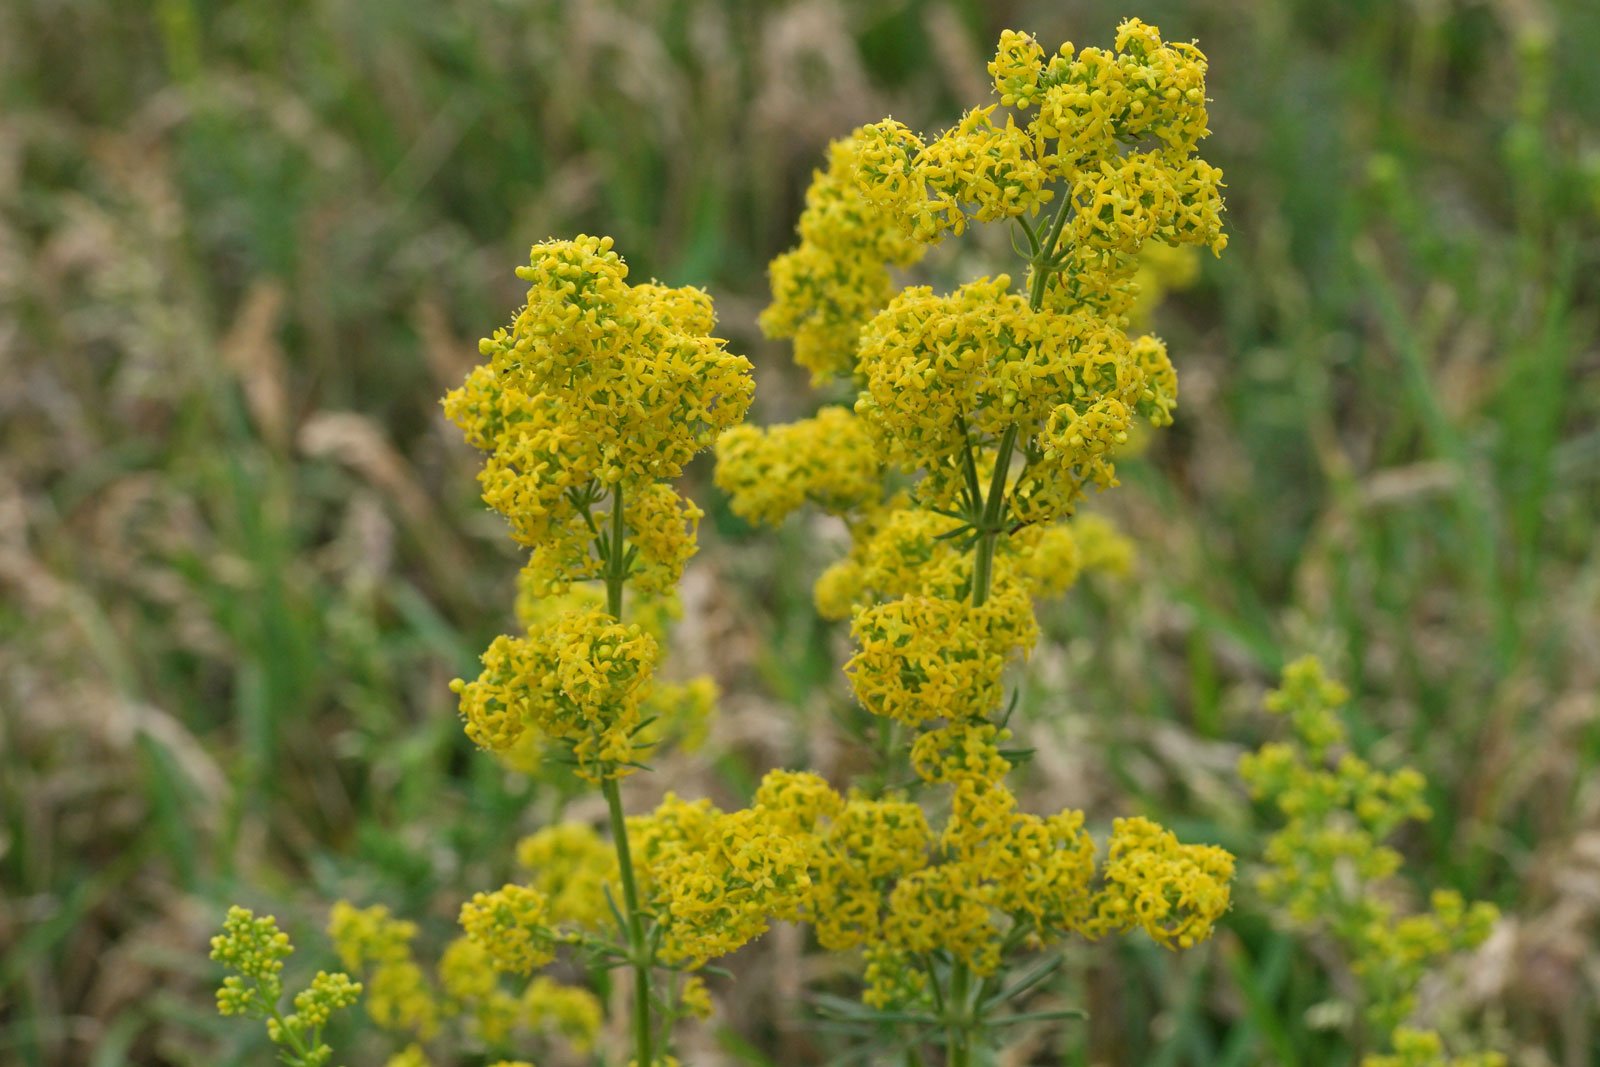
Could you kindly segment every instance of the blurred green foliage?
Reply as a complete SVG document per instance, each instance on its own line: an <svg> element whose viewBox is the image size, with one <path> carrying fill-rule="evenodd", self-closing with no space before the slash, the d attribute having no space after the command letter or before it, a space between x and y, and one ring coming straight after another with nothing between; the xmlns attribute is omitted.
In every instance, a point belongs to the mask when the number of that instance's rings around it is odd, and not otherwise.
<svg viewBox="0 0 1600 1067"><path fill-rule="evenodd" d="M1056 742L1039 784L1103 818L1135 808L1255 857L1262 836L1232 772L1236 754L1267 731L1252 709L1282 661L1320 651L1359 695L1351 728L1362 750L1416 762L1435 790L1427 837L1402 842L1417 882L1494 900L1511 917L1465 999L1473 1019L1521 1064L1593 1062L1600 868L1600 409L1600 8L1580 1L1086 4L920 0L482 0L466 4L19 0L0 9L0 727L0 1063L237 1063L262 1053L213 1017L203 940L232 899L276 909L287 929L313 929L335 895L370 898L443 926L463 892L506 875L514 837L563 803L563 789L506 776L461 737L446 685L508 621L515 560L476 500L468 451L441 427L434 403L520 296L511 269L534 239L580 231L613 234L638 275L709 286L736 347L756 357L762 419L787 419L814 402L782 350L756 335L766 261L788 244L802 189L828 138L886 114L935 127L983 90L982 66L1001 27L1087 42L1134 13L1211 56L1212 158L1228 172L1232 245L1158 320L1184 381L1177 426L1129 471L1117 516L1145 555L1134 582L1082 589L1052 619L1023 696ZM1039 1063L1343 1064L1353 1053L1329 1015L1339 981L1242 891L1231 932L1206 954L1075 952L1064 992L1092 1013ZM737 635L717 664L733 705L771 707L782 729L726 742L711 769L735 793L770 763L813 762L841 704L839 634L813 619L808 578L827 558L814 529L757 534L726 513L701 477L708 522L698 633ZM794 1050L796 1004L771 999L722 1040L739 1063Z"/></svg>

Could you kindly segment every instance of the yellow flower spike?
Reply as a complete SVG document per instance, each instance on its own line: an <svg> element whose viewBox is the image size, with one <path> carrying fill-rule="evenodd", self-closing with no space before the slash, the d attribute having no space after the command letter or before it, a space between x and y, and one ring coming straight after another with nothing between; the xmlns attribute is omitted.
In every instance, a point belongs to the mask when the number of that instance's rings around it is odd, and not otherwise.
<svg viewBox="0 0 1600 1067"><path fill-rule="evenodd" d="M248 909L234 905L227 913L222 933L212 938L210 958L238 973L227 978L217 994L218 1011L224 1016L240 1014L260 1016L272 1011L282 993L281 974L284 960L294 951L287 934L279 930L274 916L257 917Z"/></svg>
<svg viewBox="0 0 1600 1067"><path fill-rule="evenodd" d="M293 995L291 1012L282 1015L279 1005L283 992L281 976L283 962L294 949L271 915L258 918L248 908L230 907L221 933L211 939L211 958L236 973L226 976L216 995L218 1011L224 1016L243 1015L264 1021L269 1040L280 1047L280 1058L303 1067L324 1067L334 1051L319 1039L333 1012L351 1005L359 999L364 987L344 973L318 971L308 986Z"/></svg>
<svg viewBox="0 0 1600 1067"><path fill-rule="evenodd" d="M714 323L709 297L698 289L627 283L627 268L607 238L584 237L535 245L518 276L530 284L526 305L511 324L479 344L488 361L443 401L447 414L461 426L469 442L489 453L481 478L486 503L506 516L517 541L545 549L547 570L569 577L592 577L584 522L575 497L591 484L633 483L642 491L658 479L678 477L689 459L742 419L753 391L747 359L727 353L721 340L711 336Z"/></svg>

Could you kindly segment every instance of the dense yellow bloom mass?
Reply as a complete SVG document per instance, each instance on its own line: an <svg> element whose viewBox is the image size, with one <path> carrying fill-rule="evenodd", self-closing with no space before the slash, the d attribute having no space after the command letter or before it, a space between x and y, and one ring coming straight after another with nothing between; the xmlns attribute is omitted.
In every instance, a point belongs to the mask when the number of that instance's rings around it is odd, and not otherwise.
<svg viewBox="0 0 1600 1067"><path fill-rule="evenodd" d="M652 815L628 819L628 831L644 892L661 932L661 958L690 969L735 950L765 932L772 919L794 919L810 886L808 840L794 829L794 819L775 818L762 806L724 814L707 801L685 802L670 793Z"/></svg>
<svg viewBox="0 0 1600 1067"><path fill-rule="evenodd" d="M487 951L491 963L497 971L525 974L555 958L553 948L559 938L552 928L548 899L541 893L524 885L508 884L493 893L478 893L461 908L460 923L467 937Z"/></svg>
<svg viewBox="0 0 1600 1067"><path fill-rule="evenodd" d="M999 103L971 106L953 128L926 137L891 118L864 126L830 149L829 169L814 176L797 248L773 263L768 333L796 338L795 358L818 378L848 374L857 388L853 419L831 407L816 419L763 431L743 426L718 441L718 482L744 517L774 523L807 502L846 519L852 549L817 580L816 605L824 617L849 620L857 648L844 670L862 708L909 731L911 769L949 804L937 830L921 805L898 795L841 797L815 776L782 771L758 790L752 816L810 843L811 887L803 909L827 949L863 948L868 1005L936 1012L942 975L989 975L1018 944L1141 929L1162 945L1182 949L1208 937L1229 907L1234 858L1215 846L1186 844L1145 818L1117 820L1102 865L1080 812L1028 815L1006 785L1005 669L1038 639L1032 599L1063 594L1086 569L1126 574L1133 546L1104 519L1073 516L1085 493L1117 485L1116 462L1138 447L1139 428L1172 423L1178 380L1163 341L1129 332L1165 286L1184 284L1194 271L1193 245L1223 249L1221 173L1195 155L1207 128L1204 57L1194 45L1165 43L1153 26L1128 19L1110 49L1063 47L1053 56L1028 34L1005 31L988 68ZM914 260L907 251L991 223L1006 223L1027 264L1019 286L1004 272L946 288L890 286L884 265ZM900 732L877 725L891 757Z"/></svg>
<svg viewBox="0 0 1600 1067"><path fill-rule="evenodd" d="M1180 844L1175 835L1143 817L1116 820L1108 859L1103 872L1107 888L1096 902L1096 925L1108 930L1140 928L1164 946L1188 948L1210 936L1215 922L1228 908L1235 860L1231 854L1214 846Z"/></svg>
<svg viewBox="0 0 1600 1067"><path fill-rule="evenodd" d="M1010 648L994 643L981 615L966 601L911 595L859 611L851 629L860 646L845 668L858 699L868 711L914 726L932 719L982 716L1002 703L1001 681Z"/></svg>
<svg viewBox="0 0 1600 1067"><path fill-rule="evenodd" d="M808 501L833 514L844 514L876 502L882 493L880 465L866 426L846 408L824 407L812 418L763 430L746 424L725 432L717 444L716 485L729 494L733 512L753 522L776 523Z"/></svg>
<svg viewBox="0 0 1600 1067"><path fill-rule="evenodd" d="M597 474L604 484L678 477L689 458L742 418L752 392L748 360L731 354L710 334L715 322L709 297L698 289L628 284L628 269L608 238L582 237L536 245L518 277L530 284L526 303L510 325L479 344L488 364L473 376L482 382L446 397L446 410L475 444L489 443L493 455L553 457L548 465L501 464L505 477L526 483L525 500L550 505L506 512L514 524L527 521L530 530L564 511L551 488L578 485L574 475ZM536 443L523 453L524 438Z"/></svg>
<svg viewBox="0 0 1600 1067"><path fill-rule="evenodd" d="M852 368L859 328L891 298L893 287L888 266L908 266L923 255L923 246L903 236L896 218L857 195L857 168L863 164L864 131L830 144L828 168L815 172L798 226L800 245L772 262L770 272L773 302L761 315L760 326L768 336L793 338L795 359L819 381Z"/></svg>
<svg viewBox="0 0 1600 1067"><path fill-rule="evenodd" d="M483 671L475 681L453 681L468 734L483 749L505 750L516 744L525 730L535 728L543 736L569 744L580 776L594 780L626 774L633 760L641 702L648 693L658 649L655 640L637 624L620 625L602 610L570 611L525 638L497 637L482 657Z"/></svg>

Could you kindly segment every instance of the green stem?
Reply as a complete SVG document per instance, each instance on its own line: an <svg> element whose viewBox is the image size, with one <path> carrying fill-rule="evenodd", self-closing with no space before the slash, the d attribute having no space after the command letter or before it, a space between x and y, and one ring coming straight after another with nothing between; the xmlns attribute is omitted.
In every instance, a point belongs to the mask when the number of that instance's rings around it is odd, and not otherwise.
<svg viewBox="0 0 1600 1067"><path fill-rule="evenodd" d="M629 954L634 975L634 1000L632 1016L637 1067L653 1067L652 1048L650 985L652 961L645 933L631 851L617 778L605 778L601 786L607 803L613 840L618 861L628 928ZM613 487L609 540L605 562L605 577L608 611L615 620L621 622L626 576L624 500L623 487L620 481Z"/></svg>
<svg viewBox="0 0 1600 1067"><path fill-rule="evenodd" d="M956 960L952 968L950 991L947 1003L949 1009L947 1035L948 1050L946 1067L970 1067L970 1036L968 1012L968 993L970 973L965 963Z"/></svg>
<svg viewBox="0 0 1600 1067"><path fill-rule="evenodd" d="M629 842L617 780L609 777L603 781L602 788L608 807L612 833L618 860L628 924L629 944L634 976L633 1028L637 1065L652 1065L650 1011L650 965Z"/></svg>
<svg viewBox="0 0 1600 1067"><path fill-rule="evenodd" d="M296 1055L296 1063L303 1063L304 1058L310 1051L305 1046L296 1030L286 1025L284 1018L275 1004L271 1009L272 1018L277 1022L280 1033Z"/></svg>
<svg viewBox="0 0 1600 1067"><path fill-rule="evenodd" d="M1056 272L1056 248L1065 225L1071 203L1071 196L1064 190L1054 220L1040 252L1032 262L1034 273L1030 290L1030 308L1037 311L1042 303L1045 287L1050 275Z"/></svg>
<svg viewBox="0 0 1600 1067"><path fill-rule="evenodd" d="M605 579L609 614L620 623L622 614L624 585L626 578L626 560L623 548L625 529L623 487L620 481L614 486L608 550L606 560Z"/></svg>
<svg viewBox="0 0 1600 1067"><path fill-rule="evenodd" d="M981 606L986 602L991 586L994 555L1003 524L1005 484L1018 433L1016 423L1007 427L999 446L989 489L984 501L973 571L972 600L974 606Z"/></svg>

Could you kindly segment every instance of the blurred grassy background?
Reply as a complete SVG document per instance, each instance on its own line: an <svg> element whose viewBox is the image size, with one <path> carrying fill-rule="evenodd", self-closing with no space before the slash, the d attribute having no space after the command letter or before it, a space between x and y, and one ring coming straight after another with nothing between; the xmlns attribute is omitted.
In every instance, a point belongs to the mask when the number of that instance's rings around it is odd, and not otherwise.
<svg viewBox="0 0 1600 1067"><path fill-rule="evenodd" d="M1179 420L1104 503L1141 545L1137 578L1082 588L1053 613L1028 678L1038 803L1085 805L1096 821L1140 809L1253 856L1262 838L1232 767L1270 729L1253 710L1277 666L1306 649L1323 653L1359 694L1352 728L1378 760L1412 760L1430 776L1437 819L1404 841L1416 886L1449 885L1500 903L1508 917L1488 947L1433 998L1461 1006L1521 1064L1595 1064L1600 1033L1600 348L1600 7L1577 0L982 3L977 0L483 0L474 4L17 0L0 7L0 1037L0 1064L260 1063L258 1036L213 1018L205 939L231 900L274 908L315 960L324 906L343 894L445 925L463 891L499 883L517 835L567 802L564 790L515 779L469 750L445 686L508 621L516 556L475 497L474 458L437 415L436 400L521 296L511 270L534 240L581 231L613 234L638 275L710 287L734 345L757 360L759 420L789 419L815 403L786 354L755 331L767 259L788 245L803 187L827 140L886 113L934 128L988 95L983 65L1001 27L1096 44L1133 13L1212 57L1212 159L1228 172L1232 245L1158 315L1184 381ZM839 731L841 636L811 618L809 579L828 559L827 532L796 522L774 537L729 517L699 469L697 494L713 514L688 582L679 660L717 673L728 695L716 742L640 787L725 796L775 763L848 771ZM1334 1026L1341 982L1319 947L1277 934L1244 888L1230 930L1205 952L1084 950L1067 991L1095 1017L1025 1063L1348 1064L1352 1049ZM797 1038L792 935L756 949L719 1042L749 1063L819 1062L826 1050Z"/></svg>

